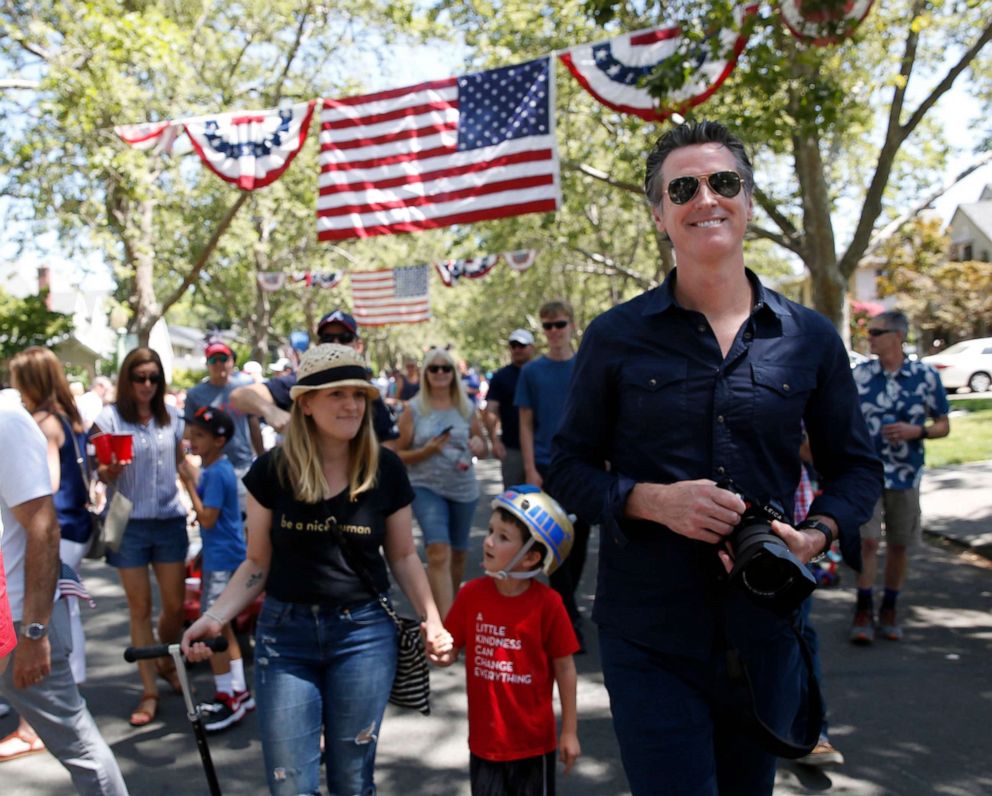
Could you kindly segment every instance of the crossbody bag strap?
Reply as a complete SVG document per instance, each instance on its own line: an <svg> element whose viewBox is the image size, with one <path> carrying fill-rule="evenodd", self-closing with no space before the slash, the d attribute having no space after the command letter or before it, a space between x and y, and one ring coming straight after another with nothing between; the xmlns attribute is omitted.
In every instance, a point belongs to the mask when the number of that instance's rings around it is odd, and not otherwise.
<svg viewBox="0 0 992 796"><path fill-rule="evenodd" d="M360 579L367 590L373 594L398 629L402 630L403 626L399 617L389 603L388 599L377 588L371 575L363 565L355 559L354 553L348 541L340 530L334 517L330 515L329 520L330 530L341 550L347 564Z"/></svg>
<svg viewBox="0 0 992 796"><path fill-rule="evenodd" d="M69 433L72 439L75 452L77 465L78 465L83 483L87 490L88 496L91 486L91 479L86 461L80 449L78 442L78 438L72 426L71 422L68 422L69 429ZM64 420L68 419L60 415Z"/></svg>

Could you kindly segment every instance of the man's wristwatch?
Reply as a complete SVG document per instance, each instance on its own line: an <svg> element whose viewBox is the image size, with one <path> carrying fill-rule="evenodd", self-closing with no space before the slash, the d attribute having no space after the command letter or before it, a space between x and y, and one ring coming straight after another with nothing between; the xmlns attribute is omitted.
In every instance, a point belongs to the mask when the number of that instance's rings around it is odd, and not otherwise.
<svg viewBox="0 0 992 796"><path fill-rule="evenodd" d="M40 640L46 636L48 632L48 625L35 622L22 625L21 630L21 635L27 639L32 641L36 641Z"/></svg>
<svg viewBox="0 0 992 796"><path fill-rule="evenodd" d="M815 529L823 534L825 538L825 545L820 553L813 557L808 563L816 563L822 560L830 549L833 543L834 539L832 530L824 523L818 520L807 519L803 521L797 526L797 530Z"/></svg>

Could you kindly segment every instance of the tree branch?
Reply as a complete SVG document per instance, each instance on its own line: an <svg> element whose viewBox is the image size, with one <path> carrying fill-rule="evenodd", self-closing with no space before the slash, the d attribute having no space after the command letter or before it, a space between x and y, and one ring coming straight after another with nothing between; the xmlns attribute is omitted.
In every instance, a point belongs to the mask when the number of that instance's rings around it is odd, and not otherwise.
<svg viewBox="0 0 992 796"><path fill-rule="evenodd" d="M164 316L167 311L182 298L188 288L196 281L226 230L229 226L237 213L251 195L249 191L241 191L239 197L231 206L218 224L192 267L185 277L180 285L162 304L160 315Z"/></svg>
<svg viewBox="0 0 992 796"><path fill-rule="evenodd" d="M895 234L908 222L924 210L935 201L972 173L986 164L992 161L992 152L986 152L970 165L951 180L928 194L909 210L903 213L880 230L874 234L861 259L871 256L890 238Z"/></svg>
<svg viewBox="0 0 992 796"><path fill-rule="evenodd" d="M569 245L568 248L580 254L597 265L595 266L570 266L571 270L608 276L622 275L634 281L640 288L647 289L656 287L658 283L646 277L619 264L611 258L605 255L585 250L580 247Z"/></svg>
<svg viewBox="0 0 992 796"><path fill-rule="evenodd" d="M0 90L37 90L40 86L40 82L20 79L0 79Z"/></svg>
<svg viewBox="0 0 992 796"><path fill-rule="evenodd" d="M801 254L801 244L802 236L789 218L778 209L778 205L764 192L756 186L753 190L753 195L758 204L762 209L780 229L781 235L762 229L759 234L777 242L781 245L797 254ZM751 226L757 233L759 228Z"/></svg>
<svg viewBox="0 0 992 796"><path fill-rule="evenodd" d="M643 188L635 184L615 179L605 172L599 170L587 165L573 161L567 160L562 160L561 164L567 168L577 171L601 181L609 185L635 194L639 196L643 196Z"/></svg>

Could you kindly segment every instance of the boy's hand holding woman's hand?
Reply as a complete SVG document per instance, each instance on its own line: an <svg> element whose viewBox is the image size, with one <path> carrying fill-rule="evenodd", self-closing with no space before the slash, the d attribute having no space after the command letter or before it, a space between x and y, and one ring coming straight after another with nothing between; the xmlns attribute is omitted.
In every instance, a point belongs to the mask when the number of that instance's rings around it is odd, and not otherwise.
<svg viewBox="0 0 992 796"><path fill-rule="evenodd" d="M454 650L453 638L440 621L427 620L421 623L421 630L424 634L426 650L429 658L433 663L441 665L449 665L453 660L445 662L444 658Z"/></svg>

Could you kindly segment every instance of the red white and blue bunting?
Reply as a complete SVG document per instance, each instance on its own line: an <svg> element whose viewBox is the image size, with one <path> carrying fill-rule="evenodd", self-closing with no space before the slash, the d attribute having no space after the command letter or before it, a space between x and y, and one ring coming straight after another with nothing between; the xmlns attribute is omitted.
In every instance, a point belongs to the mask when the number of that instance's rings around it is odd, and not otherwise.
<svg viewBox="0 0 992 796"><path fill-rule="evenodd" d="M693 75L681 89L666 98L664 106L639 83L664 61L673 57L684 58L679 49L681 30L678 25L632 32L606 41L574 47L560 54L559 58L585 89L604 105L623 113L632 114L649 121L663 120L676 111L702 103L714 93L733 70L748 38L746 31L749 18L757 12L758 4L740 5L735 12L736 27L711 34L720 40L719 55L713 56L708 45L703 45L696 55Z"/></svg>
<svg viewBox="0 0 992 796"><path fill-rule="evenodd" d="M527 250L520 250L509 252L505 252L503 255L511 269L517 272L522 272L528 269L534 264L537 254L536 250L531 249Z"/></svg>
<svg viewBox="0 0 992 796"><path fill-rule="evenodd" d="M143 123L117 126L113 129L120 139L133 148L145 151L152 151L169 153L176 138L183 131L180 126L171 121L159 121L161 122Z"/></svg>
<svg viewBox="0 0 992 796"><path fill-rule="evenodd" d="M433 263L442 281L447 287L451 287L456 281L462 277L477 279L485 276L500 262L500 255L496 254L475 258L452 259Z"/></svg>
<svg viewBox="0 0 992 796"><path fill-rule="evenodd" d="M192 142L193 147L205 165L221 178L247 191L263 187L278 179L295 157L305 142L316 100L287 107L257 111L234 112L185 120L184 127Z"/></svg>
<svg viewBox="0 0 992 796"><path fill-rule="evenodd" d="M830 45L851 36L870 10L874 0L780 0L779 8L783 21L792 34L802 41L820 46Z"/></svg>

